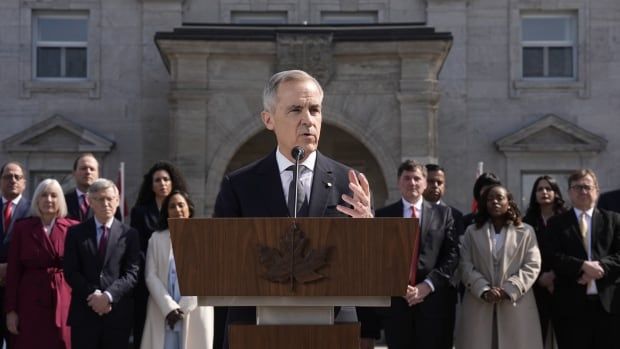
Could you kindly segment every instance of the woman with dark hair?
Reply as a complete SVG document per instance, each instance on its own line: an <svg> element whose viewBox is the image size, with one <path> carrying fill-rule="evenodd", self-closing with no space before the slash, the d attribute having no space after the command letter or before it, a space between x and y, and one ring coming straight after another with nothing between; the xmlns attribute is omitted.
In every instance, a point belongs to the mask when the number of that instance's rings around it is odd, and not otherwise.
<svg viewBox="0 0 620 349"><path fill-rule="evenodd" d="M551 299L554 288L555 273L551 270L546 262L548 258L545 247L547 243L544 237L544 233L548 227L547 223L551 217L566 212L565 202L562 197L561 191L557 182L552 176L544 175L537 178L532 188L529 205L523 221L530 225L534 228L543 258L541 273L537 281L534 286L534 293L538 308L543 339L547 347L553 347L553 343L552 326L550 326L551 316Z"/></svg>
<svg viewBox="0 0 620 349"><path fill-rule="evenodd" d="M6 321L8 331L12 334L9 347L14 349L25 348L71 349L71 328L67 324L71 294L71 289L64 278L63 265L65 242L68 229L79 222L66 218L67 208L61 186L55 179L45 179L36 188L30 210L31 217L22 219L15 222L8 258L5 299Z"/></svg>
<svg viewBox="0 0 620 349"><path fill-rule="evenodd" d="M213 325L213 307L202 307L197 305L197 296L184 296L180 294L174 258L168 226L168 218L192 218L194 213L194 206L187 193L174 189L163 202L159 223L161 230L154 233L149 241L146 258L146 284L150 293L147 309L147 314L141 346L144 349L195 349L212 348Z"/></svg>
<svg viewBox="0 0 620 349"><path fill-rule="evenodd" d="M541 259L535 234L531 226L521 222L520 213L511 193L500 185L492 185L483 191L474 224L469 226L465 232L461 253L460 267L461 279L466 287L466 291L462 304L461 319L457 337L457 348L464 349L492 348L511 349L539 349L543 347L535 300L531 288L539 274Z"/></svg>
<svg viewBox="0 0 620 349"><path fill-rule="evenodd" d="M477 178L474 184L473 189L473 197L474 199L472 207L472 212L463 216L463 223L466 229L470 225L475 223L475 215L478 210L480 206L480 200L481 196L485 189L493 185L500 185L501 183L500 178L493 173L489 172L484 172Z"/></svg>
<svg viewBox="0 0 620 349"><path fill-rule="evenodd" d="M134 293L135 300L133 342L136 348L140 346L143 328L146 315L146 304L148 297L148 291L145 284L144 277L144 261L146 254L149 240L153 231L157 230L160 213L160 210L166 197L174 190L187 191L185 180L178 169L169 162L159 161L154 164L144 176L136 202L135 206L131 209L131 226L139 232L139 236L142 259L139 277Z"/></svg>

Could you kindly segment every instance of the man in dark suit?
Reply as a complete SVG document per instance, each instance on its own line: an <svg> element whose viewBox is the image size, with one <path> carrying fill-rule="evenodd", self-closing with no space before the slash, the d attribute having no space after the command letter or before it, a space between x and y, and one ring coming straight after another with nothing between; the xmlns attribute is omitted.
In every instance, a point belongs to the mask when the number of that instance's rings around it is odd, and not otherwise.
<svg viewBox="0 0 620 349"><path fill-rule="evenodd" d="M450 207L454 222L455 231L458 237L463 236L465 228L463 222L463 215L461 211L452 206L447 204L443 199L444 194L445 196L446 184L445 169L437 164L426 164L427 174L427 187L423 194L424 199L429 202Z"/></svg>
<svg viewBox="0 0 620 349"><path fill-rule="evenodd" d="M87 348L127 348L133 320L133 289L137 281L140 251L137 231L115 219L114 215L119 203L118 190L112 181L105 179L98 179L88 188L88 196L95 216L86 221L69 229L65 244L64 271L68 284L73 288L68 321L71 328L72 347L76 349Z"/></svg>
<svg viewBox="0 0 620 349"><path fill-rule="evenodd" d="M298 216L322 217L346 214L355 217L372 217L370 202L370 192L367 180L362 174L357 174L346 166L328 158L317 151L321 128L323 91L317 80L303 71L294 70L281 72L272 76L263 91L263 110L261 118L266 128L274 132L277 140L277 149L261 159L224 177L215 205L214 217L280 217L293 216L295 182L290 167L295 163L291 152L295 146L301 146L304 150L298 188L299 195ZM255 308L229 308L227 323L247 321L255 322ZM218 338L214 347L218 348ZM223 347L227 347L226 340Z"/></svg>
<svg viewBox="0 0 620 349"><path fill-rule="evenodd" d="M392 349L406 348L451 349L454 327L456 295L455 289L450 285L450 280L457 266L459 257L457 239L454 227L454 221L450 208L423 200L423 194L427 186L427 172L424 166L408 159L398 168L398 184L402 198L396 202L376 211L376 217L411 217L420 219L419 253L416 265L411 266L409 286L403 291L404 297L392 297L390 307L371 310L371 316L367 310L361 311L362 335L378 337L378 324L383 324L388 347Z"/></svg>
<svg viewBox="0 0 620 349"><path fill-rule="evenodd" d="M90 208L90 204L87 195L88 189L93 182L99 178L99 164L93 153L83 153L76 158L73 165L73 176L77 187L65 193L65 199L67 206L67 217L82 222L93 217L93 212ZM115 216L118 220L122 219L120 209L117 209Z"/></svg>
<svg viewBox="0 0 620 349"><path fill-rule="evenodd" d="M600 209L617 212L620 213L620 190L616 190L607 192L600 195L597 206Z"/></svg>
<svg viewBox="0 0 620 349"><path fill-rule="evenodd" d="M19 219L28 216L30 206L30 202L22 194L26 187L26 179L21 165L15 162L9 162L4 164L0 170L0 188L2 195L2 205L0 231L0 334L0 348L2 345L2 341L8 343L9 334L6 325L6 315L4 311L4 295L5 289L4 285L7 268L7 261L9 246L13 229L14 222Z"/></svg>
<svg viewBox="0 0 620 349"><path fill-rule="evenodd" d="M617 348L620 338L618 332L620 326L620 214L595 208L599 190L596 176L592 170L582 169L571 174L568 179L569 195L573 209L552 218L549 222L545 238L548 242L545 247L549 251L551 266L556 275L553 299L552 318L559 348L587 348L592 349Z"/></svg>

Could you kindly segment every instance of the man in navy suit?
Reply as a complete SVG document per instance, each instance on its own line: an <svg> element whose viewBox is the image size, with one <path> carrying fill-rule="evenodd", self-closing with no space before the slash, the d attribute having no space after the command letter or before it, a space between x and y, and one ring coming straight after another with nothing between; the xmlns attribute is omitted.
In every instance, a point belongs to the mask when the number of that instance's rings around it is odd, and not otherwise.
<svg viewBox="0 0 620 349"><path fill-rule="evenodd" d="M317 150L321 130L323 91L317 80L303 71L294 70L277 73L270 78L263 92L263 111L260 116L266 128L274 132L277 142L277 148L265 157L224 177L216 202L214 213L214 217L280 217L293 216L293 205L289 197L294 197L295 182L290 167L295 163L291 152L295 146L302 146L305 154L301 163L299 194L298 216L316 217L346 215L354 217L372 217L370 193L368 182L363 174L358 174L346 166L323 155ZM234 307L228 311L228 322L255 322L255 308ZM214 348L218 348L218 329Z"/></svg>
<svg viewBox="0 0 620 349"><path fill-rule="evenodd" d="M6 315L4 312L4 283L7 267L8 250L14 223L18 219L28 216L30 206L30 202L22 194L26 187L26 179L24 175L22 166L16 162L9 162L4 164L0 170L0 188L2 195L2 205L0 231L0 300L2 300L0 307L0 348L3 341L8 343L9 334L6 327Z"/></svg>
<svg viewBox="0 0 620 349"><path fill-rule="evenodd" d="M133 290L138 277L140 251L137 231L114 218L114 214L119 204L118 190L112 181L105 179L98 179L88 188L88 196L95 216L69 229L65 244L64 271L67 282L72 288L72 294L68 322L71 327L71 340L73 349L91 348L108 349L127 348L133 320Z"/></svg>
<svg viewBox="0 0 620 349"><path fill-rule="evenodd" d="M436 204L450 207L454 222L455 230L457 237L463 236L465 228L463 222L463 215L461 211L452 206L447 204L443 199L446 188L446 182L445 169L437 164L426 164L427 174L427 187L423 194L425 200Z"/></svg>
<svg viewBox="0 0 620 349"><path fill-rule="evenodd" d="M85 221L93 216L93 212L90 208L90 204L87 195L88 189L93 182L99 178L99 164L93 153L82 153L74 161L72 174L76 183L76 187L65 193L65 199L67 206L67 217L81 222ZM120 209L117 209L115 216L118 220L122 220Z"/></svg>
<svg viewBox="0 0 620 349"><path fill-rule="evenodd" d="M549 229L545 233L546 249L548 253L542 254L550 256L550 264L556 275L552 306L552 319L559 348L589 348L593 349L616 348L620 340L618 333L620 326L620 214L595 207L599 192L597 177L591 169L581 169L569 175L569 195L573 208L562 214L553 217L548 224Z"/></svg>
<svg viewBox="0 0 620 349"><path fill-rule="evenodd" d="M358 315L362 323L362 336L379 338L379 326L383 325L389 349L403 349L416 347L428 349L451 349L455 317L456 291L449 282L458 264L458 245L453 216L449 207L426 201L422 197L427 187L427 171L425 166L408 159L398 167L398 186L401 193L401 199L394 203L376 211L376 217L395 217L416 218L420 220L417 263L411 267L409 284L402 297L392 297L390 308L358 308Z"/></svg>

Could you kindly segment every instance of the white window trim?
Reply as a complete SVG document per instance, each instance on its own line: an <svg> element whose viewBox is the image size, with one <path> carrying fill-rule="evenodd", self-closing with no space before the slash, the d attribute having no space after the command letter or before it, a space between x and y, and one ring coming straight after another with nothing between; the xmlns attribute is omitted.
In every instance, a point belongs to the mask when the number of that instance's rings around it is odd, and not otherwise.
<svg viewBox="0 0 620 349"><path fill-rule="evenodd" d="M586 99L590 97L590 84L588 55L587 55L589 44L587 40L589 28L589 12L583 2L568 1L560 3L531 5L521 0L509 0L509 77L509 88L510 98L517 99L529 93L575 93L577 97ZM574 67L575 73L574 78L522 78L521 14L532 15L537 13L547 17L555 14L565 15L571 13L575 14L576 22L576 35Z"/></svg>
<svg viewBox="0 0 620 349"><path fill-rule="evenodd" d="M101 11L99 2L83 1L72 1L69 6L65 0L51 0L46 2L34 1L28 1L20 2L20 45L26 49L20 50L19 75L19 94L21 99L31 99L33 94L54 94L73 93L85 94L92 99L97 99L101 97L100 85L101 69L101 32L100 21ZM37 20L35 14L52 13L62 16L63 12L70 15L74 13L87 13L88 19L87 78L34 78L34 54L33 35L37 35L34 31L33 20Z"/></svg>
<svg viewBox="0 0 620 349"><path fill-rule="evenodd" d="M577 67L579 66L578 57L578 37L577 40L530 41L524 40L520 40L521 44L521 56L520 75L523 80L568 81L577 81L578 77L578 71ZM523 49L526 47L543 47L545 52L543 68L547 75L548 67L548 48L557 47L572 47L572 64L573 62L572 76L568 77L549 76L533 77L527 77L523 75ZM573 18L576 26L577 24L577 14L568 12L566 13L553 13L547 14L537 13L533 14L525 13L521 13L520 18L520 27L522 30L523 18ZM575 28L573 35L577 36L578 34Z"/></svg>
<svg viewBox="0 0 620 349"><path fill-rule="evenodd" d="M37 35L38 31L38 19L41 18L68 19L85 19L88 23L89 17L87 12L66 13L60 12L59 13L43 11L39 11L33 18L33 27L32 34L33 38L32 43L32 51L33 55L32 64L32 76L33 80L44 81L52 81L56 82L69 81L88 81L88 67L90 63L88 60L88 41L38 41ZM37 76L37 62L38 64L37 49L40 47L68 48L85 48L87 53L87 69L85 77L41 77ZM62 61L64 60L65 50L61 50ZM61 65L64 69L64 64Z"/></svg>

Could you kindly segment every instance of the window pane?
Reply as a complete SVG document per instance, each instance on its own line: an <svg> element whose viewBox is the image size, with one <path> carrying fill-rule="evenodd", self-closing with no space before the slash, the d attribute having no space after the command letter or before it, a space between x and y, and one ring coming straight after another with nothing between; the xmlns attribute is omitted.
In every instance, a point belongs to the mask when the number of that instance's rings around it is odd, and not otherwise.
<svg viewBox="0 0 620 349"><path fill-rule="evenodd" d="M572 47L548 47L549 55L548 63L549 65L549 77L573 77L573 51Z"/></svg>
<svg viewBox="0 0 620 349"><path fill-rule="evenodd" d="M231 22L234 24L287 24L287 12L285 11L256 12L249 11L231 11Z"/></svg>
<svg viewBox="0 0 620 349"><path fill-rule="evenodd" d="M527 47L523 49L523 77L540 77L544 76L544 65L543 48L535 48Z"/></svg>
<svg viewBox="0 0 620 349"><path fill-rule="evenodd" d="M85 48L66 48L66 77L86 77L87 63L87 57Z"/></svg>
<svg viewBox="0 0 620 349"><path fill-rule="evenodd" d="M87 41L87 18L52 18L40 17L38 20L38 38L42 41L79 41L83 42Z"/></svg>
<svg viewBox="0 0 620 349"><path fill-rule="evenodd" d="M37 48L37 77L61 77L61 48Z"/></svg>
<svg viewBox="0 0 620 349"><path fill-rule="evenodd" d="M571 17L526 17L522 19L522 40L527 41L574 41L573 18Z"/></svg>
<svg viewBox="0 0 620 349"><path fill-rule="evenodd" d="M327 11L323 11L321 14L321 24L372 24L377 23L378 20L376 11L347 12Z"/></svg>

